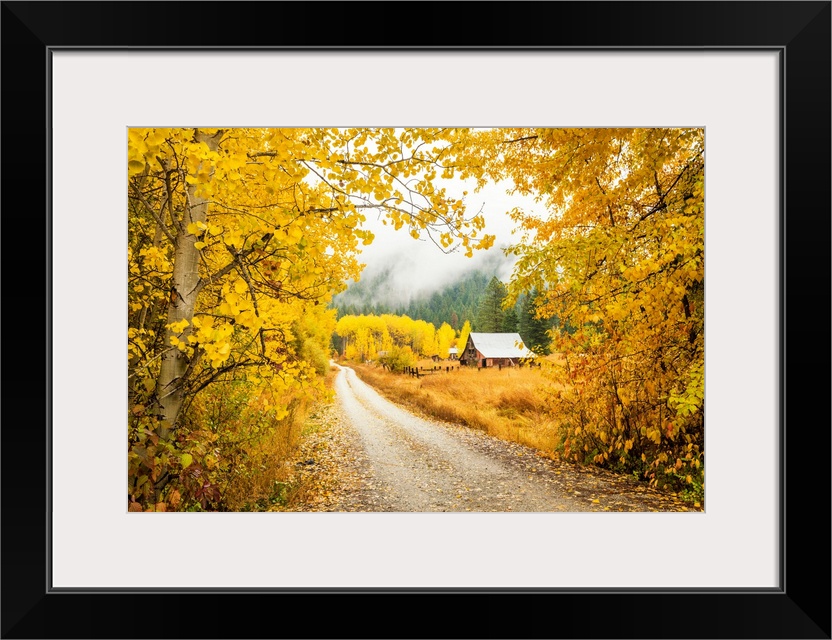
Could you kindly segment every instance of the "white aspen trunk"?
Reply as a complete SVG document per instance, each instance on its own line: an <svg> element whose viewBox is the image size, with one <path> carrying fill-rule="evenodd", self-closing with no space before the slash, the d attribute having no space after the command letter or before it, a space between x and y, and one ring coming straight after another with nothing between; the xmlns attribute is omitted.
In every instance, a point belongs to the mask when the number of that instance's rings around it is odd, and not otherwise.
<svg viewBox="0 0 832 640"><path fill-rule="evenodd" d="M187 319L188 325L180 338L186 340L192 329L192 321L199 289L199 268L200 252L195 246L198 237L188 233L186 229L190 222L205 222L207 212L208 200L196 196L196 185L188 185L189 204L186 208L183 222L175 237L173 268L171 283L171 296L168 309L167 324L177 323ZM188 362L186 354L177 349L169 349L171 336L178 335L168 328L165 333L164 349L168 349L162 356L161 367L156 388L163 419L159 432L160 437L167 439L174 426L185 399L183 384ZM196 132L195 139L206 143L211 150L216 150L221 136L221 131L212 137Z"/></svg>

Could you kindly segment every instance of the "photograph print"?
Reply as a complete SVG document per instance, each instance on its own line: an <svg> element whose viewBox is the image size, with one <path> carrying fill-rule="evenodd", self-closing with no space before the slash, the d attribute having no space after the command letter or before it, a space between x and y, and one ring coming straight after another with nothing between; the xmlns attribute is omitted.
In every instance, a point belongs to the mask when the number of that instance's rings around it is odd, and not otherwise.
<svg viewBox="0 0 832 640"><path fill-rule="evenodd" d="M127 512L704 512L704 128L211 128L128 128L128 141L128 471Z"/></svg>

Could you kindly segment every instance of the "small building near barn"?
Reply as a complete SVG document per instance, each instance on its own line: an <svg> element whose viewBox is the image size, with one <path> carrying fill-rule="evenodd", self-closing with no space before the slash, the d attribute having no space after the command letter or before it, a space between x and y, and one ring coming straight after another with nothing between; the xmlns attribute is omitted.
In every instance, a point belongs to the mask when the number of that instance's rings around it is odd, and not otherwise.
<svg viewBox="0 0 832 640"><path fill-rule="evenodd" d="M457 347L451 347L449 350L449 359L453 360L457 360L459 351Z"/></svg>
<svg viewBox="0 0 832 640"><path fill-rule="evenodd" d="M461 364L480 367L511 366L518 366L523 359L536 358L536 354L524 346L522 339L518 333L470 333L466 346L460 358Z"/></svg>

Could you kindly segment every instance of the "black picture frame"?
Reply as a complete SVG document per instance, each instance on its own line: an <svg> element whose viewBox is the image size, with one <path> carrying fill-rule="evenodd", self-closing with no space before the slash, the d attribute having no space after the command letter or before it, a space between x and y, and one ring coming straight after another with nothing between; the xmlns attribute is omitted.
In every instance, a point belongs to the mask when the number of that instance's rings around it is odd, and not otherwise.
<svg viewBox="0 0 832 640"><path fill-rule="evenodd" d="M2 2L2 293L6 319L2 367L2 564L2 638L233 637L411 637L830 638L830 422L829 418L830 158L830 2L664 2L418 3L419 23L405 29L400 18L405 4L250 2ZM762 49L779 51L783 84L781 100L781 375L781 585L773 590L611 590L521 591L359 590L159 592L134 590L57 593L49 588L48 560L51 398L50 345L50 269L61 268L51 263L49 109L50 52L61 48L120 49L129 48L363 48L376 50L440 48L472 50L546 48L657 50L683 48L707 50ZM174 547L133 552L138 565L183 561ZM696 550L679 549L679 556L694 561ZM311 618L301 612L308 606L321 613ZM381 623L388 618L398 622L393 629ZM78 416L79 437L83 437L83 416Z"/></svg>

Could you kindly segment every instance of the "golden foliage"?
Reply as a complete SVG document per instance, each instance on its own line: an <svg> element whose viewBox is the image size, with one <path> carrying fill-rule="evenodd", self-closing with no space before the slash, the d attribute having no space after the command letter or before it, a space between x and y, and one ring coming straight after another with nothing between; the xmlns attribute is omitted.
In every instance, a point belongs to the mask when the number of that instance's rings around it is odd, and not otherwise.
<svg viewBox="0 0 832 640"><path fill-rule="evenodd" d="M459 150L459 159L477 157L485 171L477 176L480 181L511 178L520 193L532 195L547 206L542 216L516 210L511 215L525 235L511 251L519 258L509 288L510 299L535 289L543 293L537 315L560 318L560 331L554 332L553 350L566 356L554 379L565 388L552 398L551 411L559 417L561 453L573 460L636 471L656 484L688 485L702 480L704 453L704 135L703 129L609 129L502 129L478 133L478 145Z"/></svg>
<svg viewBox="0 0 832 640"><path fill-rule="evenodd" d="M372 315L345 315L338 320L335 331L344 340L345 346L342 355L350 360L360 362L379 359L379 352L389 352L396 348L407 348L417 356L430 357L437 356L444 359L448 357L450 347L454 345L457 339L456 333L446 322L437 330L434 325L423 320L414 320L405 315L401 316L386 313L380 316Z"/></svg>
<svg viewBox="0 0 832 640"><path fill-rule="evenodd" d="M242 454L256 457L247 442L280 456L258 428L291 433L295 408L324 393L330 337L335 325L334 312L325 310L330 298L359 274L358 251L374 237L363 226L368 211L381 215L387 223L432 241L443 250L489 248L494 238L484 234L481 216L466 217L465 205L436 184L436 176L452 177L458 170L444 161L445 152L467 134L460 129L135 129L128 130L128 261L129 467L128 492L132 500L155 508L161 497L179 493L178 507L226 508L242 504L226 480L223 463ZM256 403L262 415L230 427L227 422L210 429L196 417L230 386L243 383L247 400Z"/></svg>

